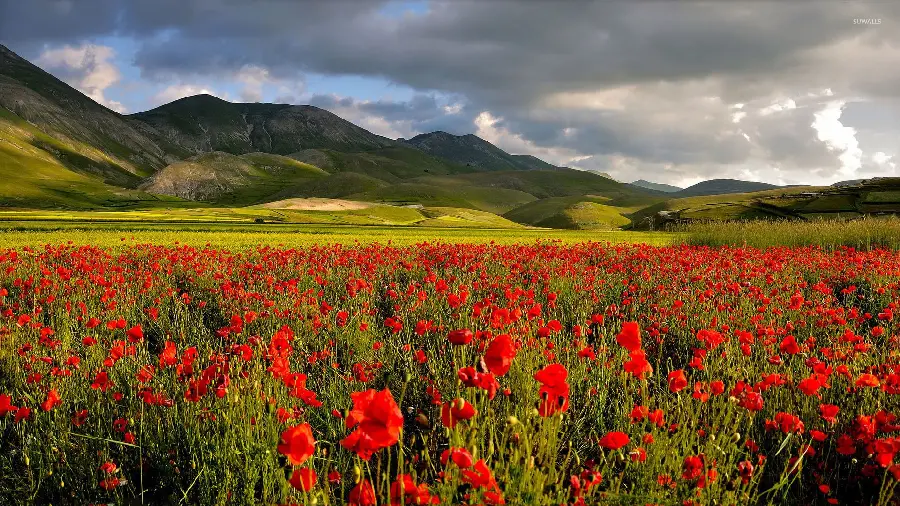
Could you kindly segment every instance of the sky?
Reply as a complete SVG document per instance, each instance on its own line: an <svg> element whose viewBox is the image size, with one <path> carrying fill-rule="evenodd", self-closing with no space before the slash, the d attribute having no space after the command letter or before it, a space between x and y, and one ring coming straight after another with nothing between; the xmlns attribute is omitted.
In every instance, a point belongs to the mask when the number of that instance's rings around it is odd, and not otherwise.
<svg viewBox="0 0 900 506"><path fill-rule="evenodd" d="M531 154L557 165L606 172L622 182L640 179L685 186L710 178L732 178L783 184L828 184L843 180L900 174L900 2L851 0L737 1L443 0L0 0L0 42L108 107L123 113L140 112L192 94L209 93L231 101L317 105L376 133L395 139L440 130L456 134L475 134L514 154Z"/></svg>

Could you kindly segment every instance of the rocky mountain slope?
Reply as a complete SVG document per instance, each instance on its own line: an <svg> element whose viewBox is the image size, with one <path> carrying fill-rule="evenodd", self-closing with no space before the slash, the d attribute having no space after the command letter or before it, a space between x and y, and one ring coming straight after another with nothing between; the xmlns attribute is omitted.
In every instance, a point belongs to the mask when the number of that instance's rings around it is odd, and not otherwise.
<svg viewBox="0 0 900 506"><path fill-rule="evenodd" d="M130 119L146 124L153 131L160 132L168 141L196 154L215 151L237 154L264 152L285 155L308 149L331 149L350 152L364 151L397 145L395 141L374 134L345 120L330 112L313 106L259 103L233 103L205 94L183 98L148 111L131 115Z"/></svg>

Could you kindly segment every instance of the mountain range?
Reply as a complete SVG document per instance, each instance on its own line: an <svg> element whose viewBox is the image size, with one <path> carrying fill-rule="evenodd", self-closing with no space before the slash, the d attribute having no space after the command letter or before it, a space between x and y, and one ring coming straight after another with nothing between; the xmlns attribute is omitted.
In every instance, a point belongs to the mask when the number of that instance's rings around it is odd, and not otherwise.
<svg viewBox="0 0 900 506"><path fill-rule="evenodd" d="M229 102L206 94L186 97L145 112L123 115L110 110L0 45L0 208L73 210L264 206L268 209L302 206L303 199L336 199L421 209L423 222L434 216L503 216L490 222L566 228L611 228L629 224L631 214L675 198L767 190L777 186L733 180L709 180L684 189L640 180L630 184L617 182L605 174L556 166L533 156L511 154L472 134L460 136L441 131L426 133L407 139L392 139L374 134L326 110L308 105Z"/></svg>

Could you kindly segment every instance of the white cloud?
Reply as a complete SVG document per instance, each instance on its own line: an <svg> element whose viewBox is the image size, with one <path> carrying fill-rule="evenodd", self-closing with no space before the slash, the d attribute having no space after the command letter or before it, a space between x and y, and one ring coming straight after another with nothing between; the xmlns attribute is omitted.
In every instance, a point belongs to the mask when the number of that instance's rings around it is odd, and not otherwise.
<svg viewBox="0 0 900 506"><path fill-rule="evenodd" d="M781 100L759 110L759 114L764 116L778 112L796 109L797 106L795 100L788 98L787 99Z"/></svg>
<svg viewBox="0 0 900 506"><path fill-rule="evenodd" d="M121 74L117 66L111 61L115 56L115 52L112 47L87 43L80 46L67 45L57 48L44 50L37 59L36 63L47 71L56 75L97 102L117 112L123 113L127 110L122 103L106 98L105 91L120 81Z"/></svg>
<svg viewBox="0 0 900 506"><path fill-rule="evenodd" d="M263 95L263 85L271 81L271 78L268 70L262 67L251 65L244 65L236 75L236 80L244 85L240 95L241 100L247 102L258 102L262 101Z"/></svg>
<svg viewBox="0 0 900 506"><path fill-rule="evenodd" d="M557 166L578 166L577 162L591 158L572 149L556 147L541 147L502 127L497 125L501 118L494 117L489 111L484 111L477 116L474 121L476 128L476 135L510 153L531 155Z"/></svg>
<svg viewBox="0 0 900 506"><path fill-rule="evenodd" d="M862 165L862 151L856 138L856 129L843 125L840 120L846 102L840 101L833 101L827 103L821 111L815 113L815 119L811 125L816 130L818 139L825 144L829 149L840 153L839 157L841 164L840 174L849 179L858 172Z"/></svg>

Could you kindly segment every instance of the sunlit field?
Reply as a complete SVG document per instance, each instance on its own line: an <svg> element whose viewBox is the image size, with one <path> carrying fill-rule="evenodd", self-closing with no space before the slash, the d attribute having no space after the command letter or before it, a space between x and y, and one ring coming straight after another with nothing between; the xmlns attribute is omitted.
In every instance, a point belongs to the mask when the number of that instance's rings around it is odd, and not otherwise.
<svg viewBox="0 0 900 506"><path fill-rule="evenodd" d="M777 221L713 222L676 228L686 233L678 239L690 244L716 246L724 245L739 246L745 245L763 248L777 246L801 246L814 245L828 249L847 247L866 250L879 248L896 249L900 248L900 220L895 216L887 216L847 220Z"/></svg>
<svg viewBox="0 0 900 506"><path fill-rule="evenodd" d="M472 243L460 244L454 230L428 243L415 231L354 229L313 232L170 231L6 231L0 271L0 497L43 504L132 503L321 504L895 504L897 498L900 390L896 312L900 256L892 250L767 249L586 242L588 236L554 242L460 230Z"/></svg>

